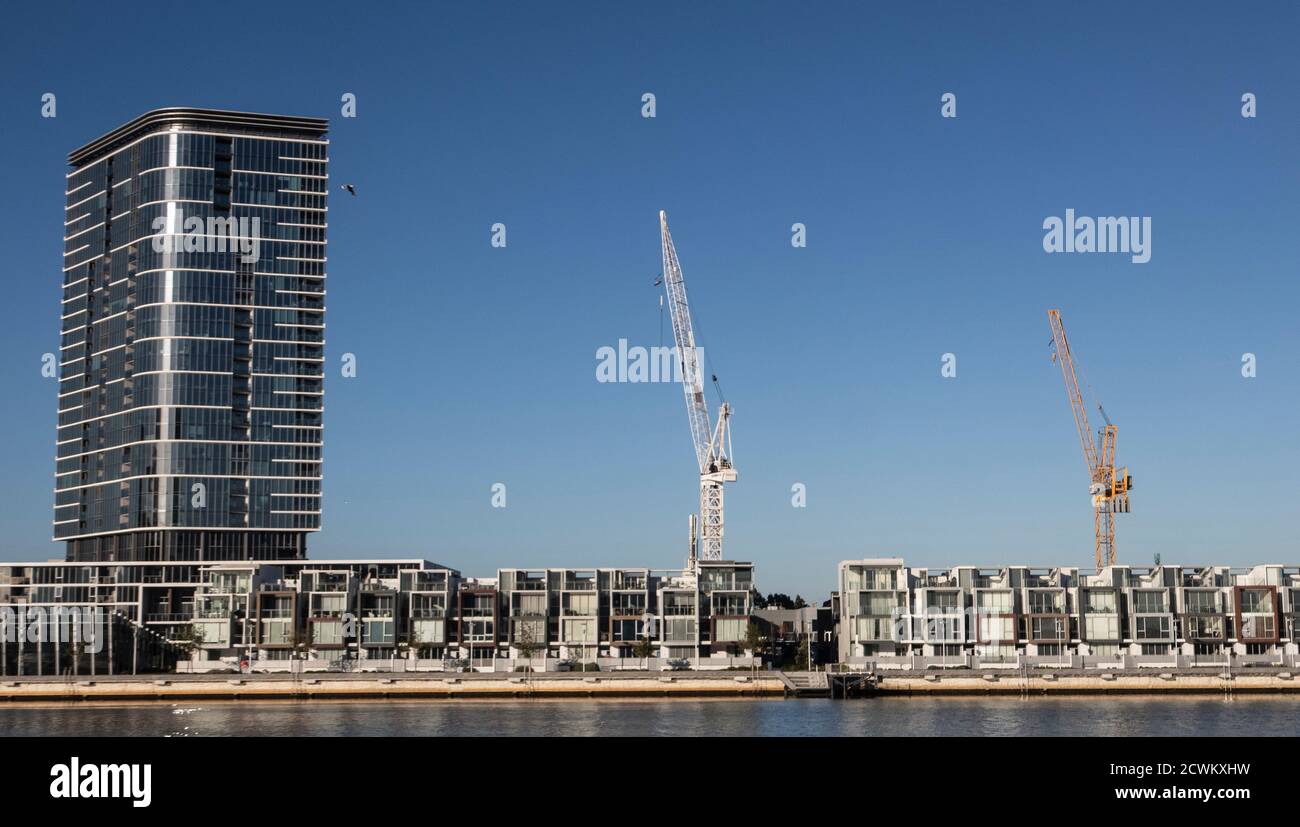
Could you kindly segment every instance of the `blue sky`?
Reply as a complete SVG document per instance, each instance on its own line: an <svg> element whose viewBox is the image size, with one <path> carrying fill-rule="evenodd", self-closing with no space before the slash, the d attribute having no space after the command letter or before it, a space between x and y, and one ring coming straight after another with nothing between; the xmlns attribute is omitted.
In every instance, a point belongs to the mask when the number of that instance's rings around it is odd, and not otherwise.
<svg viewBox="0 0 1300 827"><path fill-rule="evenodd" d="M324 529L309 542L313 557L424 556L479 575L501 566L681 565L698 491L681 392L669 384L597 384L595 350L619 342L659 344L657 210L666 208L708 354L731 401L738 482L728 488L727 555L757 562L761 589L825 597L839 559L897 554L913 564L1089 564L1093 547L1086 474L1058 369L1048 359L1047 307L1061 307L1076 355L1119 430L1119 453L1135 478L1132 513L1117 518L1121 562L1297 562L1298 436L1295 221L1300 214L1300 63L1293 49L1298 13L1288 4L1112 4L1051 8L1046 4L697 4L429 5L407 13L363 14L357 4L219 4L197 21L182 5L138 13L50 3L9 9L0 76L7 197L0 204L6 259L0 428L7 437L0 483L0 560L43 559L63 553L50 538L56 382L40 377L40 354L57 350L65 152L153 107L184 105L330 117L332 142ZM1136 266L1124 255L1046 255L1041 222L1070 208L1079 214L1151 216L1152 261ZM358 95L358 118L338 118L342 93ZM940 118L942 93L958 95L958 118ZM57 119L40 118L40 96L57 93ZM508 508L490 507L492 483L507 483ZM1258 118L1240 117L1242 93L1258 95ZM340 378L339 358L355 352L359 376ZM489 246L492 223L507 224L508 247ZM957 378L940 378L940 356L957 354ZM807 248L791 248L791 223L807 225ZM657 118L640 117L642 93L657 95ZM1244 352L1257 354L1258 377L1240 376ZM793 483L807 485L807 508L790 507ZM341 182L355 183L360 197L338 197Z"/></svg>

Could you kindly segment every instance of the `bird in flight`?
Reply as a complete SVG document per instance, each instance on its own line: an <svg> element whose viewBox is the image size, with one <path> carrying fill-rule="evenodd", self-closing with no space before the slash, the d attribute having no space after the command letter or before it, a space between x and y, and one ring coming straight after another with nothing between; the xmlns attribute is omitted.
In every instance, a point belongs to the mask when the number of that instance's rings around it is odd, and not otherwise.
<svg viewBox="0 0 1300 827"><path fill-rule="evenodd" d="M340 188L348 192L353 196L357 195L354 185L350 184L343 184Z"/></svg>

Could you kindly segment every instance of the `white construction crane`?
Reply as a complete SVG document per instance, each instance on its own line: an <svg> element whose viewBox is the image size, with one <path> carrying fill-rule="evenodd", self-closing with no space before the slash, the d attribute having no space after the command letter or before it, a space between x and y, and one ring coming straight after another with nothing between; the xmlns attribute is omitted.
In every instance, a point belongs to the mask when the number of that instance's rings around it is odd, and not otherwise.
<svg viewBox="0 0 1300 827"><path fill-rule="evenodd" d="M700 505L698 559L721 561L724 529L724 483L736 480L738 475L731 462L730 407L726 401L721 402L716 428L711 427L703 385L703 367L700 362L701 353L697 346L683 278L664 211L659 211L663 259L663 282L665 286L691 432L700 474ZM697 557L695 520L691 520L690 567L694 568Z"/></svg>

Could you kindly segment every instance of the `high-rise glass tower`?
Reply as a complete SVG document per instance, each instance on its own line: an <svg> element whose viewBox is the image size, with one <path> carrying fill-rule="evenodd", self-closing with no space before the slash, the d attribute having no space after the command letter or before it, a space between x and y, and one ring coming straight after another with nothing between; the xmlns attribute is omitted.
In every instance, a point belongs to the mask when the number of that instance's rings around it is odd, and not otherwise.
<svg viewBox="0 0 1300 827"><path fill-rule="evenodd" d="M65 540L68 561L285 559L305 557L306 534L320 528L328 144L326 120L172 107L147 113L70 153L66 190L54 540Z"/></svg>

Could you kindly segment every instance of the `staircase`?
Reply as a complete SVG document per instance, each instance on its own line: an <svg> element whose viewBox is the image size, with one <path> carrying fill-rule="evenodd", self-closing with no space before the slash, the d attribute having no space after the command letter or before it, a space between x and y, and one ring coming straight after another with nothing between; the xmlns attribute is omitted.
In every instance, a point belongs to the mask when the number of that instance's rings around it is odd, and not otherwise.
<svg viewBox="0 0 1300 827"><path fill-rule="evenodd" d="M829 685L826 674L822 672L777 672L788 693L801 697L812 697L829 695Z"/></svg>

